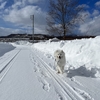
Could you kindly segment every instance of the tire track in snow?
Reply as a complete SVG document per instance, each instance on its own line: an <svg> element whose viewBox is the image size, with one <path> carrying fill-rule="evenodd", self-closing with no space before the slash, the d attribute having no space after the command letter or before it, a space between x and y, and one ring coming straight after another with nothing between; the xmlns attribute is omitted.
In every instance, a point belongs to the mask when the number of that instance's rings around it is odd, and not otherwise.
<svg viewBox="0 0 100 100"><path fill-rule="evenodd" d="M41 64L49 74L50 76L61 89L65 97L64 98L66 98L65 100L67 100L66 99L70 100L85 100L85 98L84 98L73 89L69 84L62 80L62 78L57 75L50 67L47 63L42 60L44 59L41 59L38 55L37 56L34 52L33 50L34 56L37 61L41 63ZM64 97L60 95L60 94L58 94L60 99L58 100L63 100L65 99L62 98ZM56 91L57 91L57 90L56 89Z"/></svg>
<svg viewBox="0 0 100 100"><path fill-rule="evenodd" d="M3 75L2 76L0 76L0 83L4 78L7 75L8 72L11 68L13 63L12 61L14 60L21 50L18 50L17 53L14 56L12 56L11 60L8 63L6 63L6 65L2 67L2 69L0 70L0 74L2 74L3 73ZM9 66L9 65L11 65ZM5 72L4 72L5 71ZM4 72L4 73L3 72Z"/></svg>
<svg viewBox="0 0 100 100"><path fill-rule="evenodd" d="M86 92L82 90L75 87L73 89L79 94L86 100L95 100L90 96L91 95Z"/></svg>

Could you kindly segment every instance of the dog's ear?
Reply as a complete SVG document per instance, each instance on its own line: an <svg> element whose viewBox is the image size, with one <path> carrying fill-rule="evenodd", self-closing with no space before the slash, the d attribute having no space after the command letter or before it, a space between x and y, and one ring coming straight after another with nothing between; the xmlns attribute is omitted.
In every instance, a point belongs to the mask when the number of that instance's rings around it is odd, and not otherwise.
<svg viewBox="0 0 100 100"><path fill-rule="evenodd" d="M64 51L62 50L60 51L64 53Z"/></svg>
<svg viewBox="0 0 100 100"><path fill-rule="evenodd" d="M61 52L65 54L65 53L62 49Z"/></svg>

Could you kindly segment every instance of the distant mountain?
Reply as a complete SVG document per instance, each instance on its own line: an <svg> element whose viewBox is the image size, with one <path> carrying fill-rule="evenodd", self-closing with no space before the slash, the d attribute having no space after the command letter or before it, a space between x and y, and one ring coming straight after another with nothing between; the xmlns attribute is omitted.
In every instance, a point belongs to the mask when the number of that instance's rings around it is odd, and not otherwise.
<svg viewBox="0 0 100 100"><path fill-rule="evenodd" d="M22 39L27 38L30 40L32 40L32 36L33 38L32 34L21 34L17 33L19 34L11 34L7 36L0 36L0 38L12 38L13 39L15 38L18 39L16 38L20 39L24 38ZM34 34L34 40L46 40L51 39L56 37L57 38L62 40L64 38L61 36L53 36L41 34ZM66 38L64 39L69 40L77 39L88 38L94 38L96 36L73 36L69 35L71 36L66 36Z"/></svg>

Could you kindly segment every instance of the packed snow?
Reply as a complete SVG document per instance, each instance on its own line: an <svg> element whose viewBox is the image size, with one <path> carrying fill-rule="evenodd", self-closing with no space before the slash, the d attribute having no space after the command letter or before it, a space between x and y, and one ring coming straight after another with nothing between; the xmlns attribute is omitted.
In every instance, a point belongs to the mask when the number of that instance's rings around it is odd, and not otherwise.
<svg viewBox="0 0 100 100"><path fill-rule="evenodd" d="M41 42L35 43L33 44L26 41L19 41L12 43L0 43L0 100L52 100L99 100L100 98L100 52L99 54L100 48L100 36L95 37L97 38L93 38L87 39L62 41L55 38L53 39L48 40L45 42ZM64 51L66 55L66 65L63 74L57 74L55 66L54 55L54 51L58 49L60 49Z"/></svg>

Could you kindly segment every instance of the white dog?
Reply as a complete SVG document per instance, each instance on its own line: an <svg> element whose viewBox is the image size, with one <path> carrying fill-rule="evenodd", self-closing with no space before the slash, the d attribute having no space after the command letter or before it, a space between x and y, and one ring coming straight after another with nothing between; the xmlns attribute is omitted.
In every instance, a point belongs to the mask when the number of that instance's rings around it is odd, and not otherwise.
<svg viewBox="0 0 100 100"><path fill-rule="evenodd" d="M65 63L66 65L65 53L64 54L63 50L57 50L54 52L54 56L56 64L57 72L63 74Z"/></svg>

